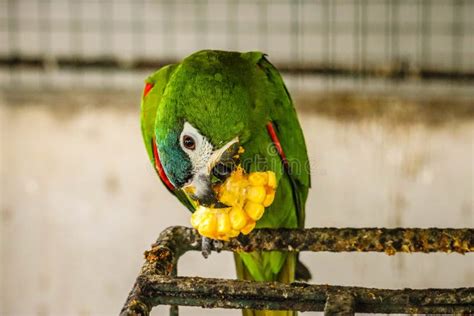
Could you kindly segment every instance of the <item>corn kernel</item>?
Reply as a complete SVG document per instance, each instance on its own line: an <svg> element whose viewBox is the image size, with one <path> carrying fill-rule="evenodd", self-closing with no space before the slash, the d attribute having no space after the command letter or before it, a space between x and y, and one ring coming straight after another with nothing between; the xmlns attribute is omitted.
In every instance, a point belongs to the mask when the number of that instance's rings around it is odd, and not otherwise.
<svg viewBox="0 0 474 316"><path fill-rule="evenodd" d="M220 234L225 234L229 232L231 228L231 224L229 218L229 216L227 212L223 213L221 213L217 215L217 233Z"/></svg>
<svg viewBox="0 0 474 316"><path fill-rule="evenodd" d="M275 191L273 190L272 189L269 193L268 190L265 198L262 204L263 204L264 207L268 207L269 206L273 203L275 196Z"/></svg>
<svg viewBox="0 0 474 316"><path fill-rule="evenodd" d="M238 203L238 199L236 195L232 192L224 189L223 191L222 189L219 195L219 201L229 206L232 206Z"/></svg>
<svg viewBox="0 0 474 316"><path fill-rule="evenodd" d="M244 209L245 213L246 212L249 217L255 221L259 220L262 216L264 212L264 206L261 204L250 201L249 201L245 204Z"/></svg>
<svg viewBox="0 0 474 316"><path fill-rule="evenodd" d="M198 230L201 235L211 238L213 238L217 235L215 234L216 230L217 222L215 214L211 213L207 213L204 217L200 223Z"/></svg>
<svg viewBox="0 0 474 316"><path fill-rule="evenodd" d="M198 228L200 223L206 214L207 213L207 209L205 207L199 206L193 214L192 213L191 220L191 225L195 228L197 229Z"/></svg>
<svg viewBox="0 0 474 316"><path fill-rule="evenodd" d="M261 204L265 198L266 194L265 188L262 186L251 186L247 188L247 199L250 201Z"/></svg>
<svg viewBox="0 0 474 316"><path fill-rule="evenodd" d="M254 172L249 174L248 179L251 185L256 186L262 186L266 184L267 184L268 178L268 176L266 172Z"/></svg>
<svg viewBox="0 0 474 316"><path fill-rule="evenodd" d="M233 207L231 211L229 213L229 217L231 224L232 228L235 230L239 230L244 227L247 223L248 219L248 217L244 211L241 208L237 207Z"/></svg>
<svg viewBox="0 0 474 316"><path fill-rule="evenodd" d="M230 238L237 237L240 233L240 231L238 230L231 229L228 233L228 235Z"/></svg>
<svg viewBox="0 0 474 316"><path fill-rule="evenodd" d="M227 241L229 240L229 236L226 234L224 235L215 235L217 236L213 239Z"/></svg>
<svg viewBox="0 0 474 316"><path fill-rule="evenodd" d="M241 229L241 233L245 235L246 235L252 231L255 227L256 223L253 221L252 221L248 223L245 227Z"/></svg>
<svg viewBox="0 0 474 316"><path fill-rule="evenodd" d="M277 185L277 182L275 173L271 171L267 171L268 179L267 185L271 188L276 189Z"/></svg>

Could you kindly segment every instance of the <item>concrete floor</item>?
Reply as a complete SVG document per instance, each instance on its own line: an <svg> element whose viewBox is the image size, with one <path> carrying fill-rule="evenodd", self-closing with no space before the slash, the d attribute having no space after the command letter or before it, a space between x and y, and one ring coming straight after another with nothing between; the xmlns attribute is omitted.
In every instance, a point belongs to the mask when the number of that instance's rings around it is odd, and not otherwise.
<svg viewBox="0 0 474 316"><path fill-rule="evenodd" d="M0 267L0 315L117 315L143 262L143 253L163 229L171 225L189 225L190 214L162 187L147 159L140 135L138 112L138 95L127 93L55 93L13 91L0 93L0 178L1 182L0 221L1 254ZM314 111L300 103L300 117L307 140L312 167L312 187L307 208L307 226L368 227L474 227L473 189L474 169L474 119L467 114L462 119L452 116L435 124L414 113L404 122L395 121L388 116L357 115L341 116L329 111ZM474 256L451 254L400 254L390 257L383 254L361 253L304 253L301 258L312 270L315 283L396 288L457 287L474 285ZM205 261L198 253L188 253L180 261L178 274L234 278L233 262L229 253L215 254ZM208 310L182 307L182 315L240 315L238 311ZM161 315L165 308L160 306L152 314ZM392 100L387 107L403 104Z"/></svg>

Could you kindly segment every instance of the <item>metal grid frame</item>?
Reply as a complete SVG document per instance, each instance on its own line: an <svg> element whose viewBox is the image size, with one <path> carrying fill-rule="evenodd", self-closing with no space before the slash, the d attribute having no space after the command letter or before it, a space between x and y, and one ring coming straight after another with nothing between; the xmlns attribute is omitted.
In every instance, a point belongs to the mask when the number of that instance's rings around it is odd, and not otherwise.
<svg viewBox="0 0 474 316"><path fill-rule="evenodd" d="M331 78L341 76L357 78L366 77L439 79L451 81L474 81L474 19L474 3L469 0L456 0L448 2L441 0L354 0L348 1L334 0L261 0L256 2L248 0L219 1L215 0L118 0L114 1L84 0L1 0L0 8L0 40L5 44L0 50L0 69L9 70L8 79L15 84L20 80L17 72L26 68L35 70L46 76L58 70L67 70L79 76L91 70L102 72L105 77L113 70L137 71L144 70L151 71L163 64L179 60L193 51L205 48L233 50L261 50L267 52L278 67L290 73L318 75Z"/></svg>
<svg viewBox="0 0 474 316"><path fill-rule="evenodd" d="M170 315L174 316L178 315L178 305L195 306L210 308L263 309L279 310L324 311L325 315L350 315L356 312L383 313L430 313L445 314L474 312L474 288L404 290L394 290L323 285L312 285L304 283L283 284L276 282L255 282L238 280L210 279L195 277L177 277L177 266L179 257L188 251L200 251L201 237L194 229L178 226L164 230L150 250L145 252L145 262L137 279L121 311L121 316L139 315L147 316L155 305L171 305ZM265 229L256 230L247 236L242 236L223 243L223 250L236 252L261 250L355 252L384 252L391 255L401 252L448 252L464 253L474 251L474 229L466 229L414 228L410 229L362 228L312 228L310 229L281 229L277 230Z"/></svg>

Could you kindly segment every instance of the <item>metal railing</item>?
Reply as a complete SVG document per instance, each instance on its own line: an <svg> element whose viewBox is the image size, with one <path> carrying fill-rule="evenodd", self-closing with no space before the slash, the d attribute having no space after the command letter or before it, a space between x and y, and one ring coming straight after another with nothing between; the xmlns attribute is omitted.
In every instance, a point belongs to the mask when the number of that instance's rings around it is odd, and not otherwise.
<svg viewBox="0 0 474 316"><path fill-rule="evenodd" d="M147 72L155 71L157 64L180 60L194 51L208 48L239 51L258 50L268 53L273 63L280 69L287 69L290 73L316 75L331 80L336 77L416 79L472 82L474 70L472 43L474 26L473 20L474 2L469 0L357 0L341 1L319 0L235 0L229 1L207 0L0 0L0 80L4 79L6 86L15 87L29 80L21 72L39 73L38 84L54 86L58 70L71 76L70 84L75 87L82 82L81 77L92 70L94 76L103 76L105 84L109 84L110 70L134 72L146 68Z"/></svg>
<svg viewBox="0 0 474 316"><path fill-rule="evenodd" d="M352 314L356 312L389 313L474 313L474 288L434 289L403 289L397 290L309 284L296 282L291 284L272 282L254 282L250 281L177 276L177 261L187 251L201 251L201 238L195 229L177 226L169 228L162 232L151 250L145 252L145 262L121 312L121 316L130 315L148 315L153 307L159 305L171 305L170 315L178 315L178 305L220 308L314 311L324 311L326 315L342 314ZM415 252L455 252L461 254L474 251L474 229L413 228L409 229L397 228L393 229L379 228L313 228L309 229L266 229L256 230L247 236L242 236L223 243L222 250L235 252L256 250L353 252L383 252L390 255L400 252L410 253Z"/></svg>

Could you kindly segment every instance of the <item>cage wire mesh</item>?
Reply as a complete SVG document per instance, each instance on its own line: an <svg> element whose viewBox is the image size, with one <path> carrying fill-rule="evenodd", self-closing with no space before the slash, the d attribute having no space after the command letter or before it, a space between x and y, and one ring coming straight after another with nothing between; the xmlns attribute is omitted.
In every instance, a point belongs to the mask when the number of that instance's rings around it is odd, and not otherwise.
<svg viewBox="0 0 474 316"><path fill-rule="evenodd" d="M47 87L140 87L144 77L161 64L177 61L195 51L206 48L243 51L256 50L266 52L274 63L288 74L290 86L307 89L357 87L373 87L392 88L405 81L410 81L409 85L443 81L442 85L454 88L464 87L468 92L474 78L474 1L468 0L334 0L228 0L115 0L0 0L0 83L6 87L21 85Z"/></svg>

